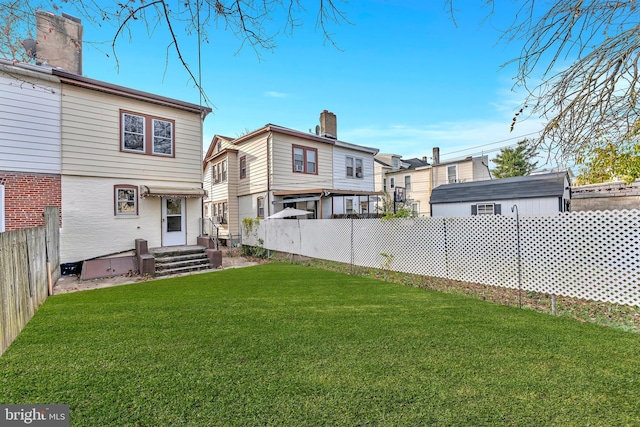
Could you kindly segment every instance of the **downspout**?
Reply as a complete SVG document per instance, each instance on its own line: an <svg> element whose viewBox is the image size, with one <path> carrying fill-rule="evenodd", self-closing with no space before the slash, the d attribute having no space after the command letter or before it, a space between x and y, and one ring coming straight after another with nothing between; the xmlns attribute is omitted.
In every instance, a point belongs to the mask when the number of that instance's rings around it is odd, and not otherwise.
<svg viewBox="0 0 640 427"><path fill-rule="evenodd" d="M266 209L265 218L271 215L270 211L271 201L271 162L270 154L271 152L270 148L272 141L272 131L270 131L267 140L267 148L266 146L267 154L267 190L266 205Z"/></svg>
<svg viewBox="0 0 640 427"><path fill-rule="evenodd" d="M431 198L433 187L433 169L434 171L433 165L430 169L430 173L429 174L430 178L429 183L429 208L430 208L429 212L429 216L432 217L432 209Z"/></svg>

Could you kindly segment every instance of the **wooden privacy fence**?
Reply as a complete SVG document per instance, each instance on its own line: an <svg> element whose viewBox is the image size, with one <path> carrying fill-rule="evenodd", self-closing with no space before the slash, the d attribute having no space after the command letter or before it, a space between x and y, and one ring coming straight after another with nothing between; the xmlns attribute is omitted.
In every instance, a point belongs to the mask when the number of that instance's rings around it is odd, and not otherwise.
<svg viewBox="0 0 640 427"><path fill-rule="evenodd" d="M11 231L0 233L0 356L12 342L32 317L37 309L46 299L49 293L49 284L56 282L60 275L59 250L59 217L58 208L52 207L47 207L44 212L45 220L45 226Z"/></svg>

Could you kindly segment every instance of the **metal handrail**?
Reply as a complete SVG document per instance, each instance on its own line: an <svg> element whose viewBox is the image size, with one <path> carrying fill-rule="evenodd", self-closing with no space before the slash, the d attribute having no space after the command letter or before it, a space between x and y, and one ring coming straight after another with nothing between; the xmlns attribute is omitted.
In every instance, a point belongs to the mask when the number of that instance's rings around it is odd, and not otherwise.
<svg viewBox="0 0 640 427"><path fill-rule="evenodd" d="M219 250L219 225L214 222L212 218L202 218L202 235L208 235L211 241L213 242L215 250ZM214 232L215 229L215 234Z"/></svg>

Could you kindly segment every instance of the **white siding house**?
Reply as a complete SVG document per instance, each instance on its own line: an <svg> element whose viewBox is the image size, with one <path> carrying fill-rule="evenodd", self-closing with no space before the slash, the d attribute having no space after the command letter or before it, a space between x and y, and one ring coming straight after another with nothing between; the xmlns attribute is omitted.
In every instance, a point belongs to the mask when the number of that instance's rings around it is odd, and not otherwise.
<svg viewBox="0 0 640 427"><path fill-rule="evenodd" d="M333 147L333 189L341 191L346 191L353 194L335 195L332 202L334 214L373 214L379 197L374 194L375 186L374 156L378 151L377 149L361 146L340 141L336 141Z"/></svg>
<svg viewBox="0 0 640 427"><path fill-rule="evenodd" d="M62 104L62 156L61 160L62 188L61 263L74 262L131 251L134 247L136 239L145 239L150 247L196 244L199 235L203 196L201 152L202 120L210 110L200 106L94 80L59 70L53 70L61 82Z"/></svg>
<svg viewBox="0 0 640 427"><path fill-rule="evenodd" d="M61 188L60 184L61 162L61 128L60 124L61 104L60 80L53 75L50 67L37 66L0 60L0 231L10 230L43 225L43 207L48 206L61 207Z"/></svg>

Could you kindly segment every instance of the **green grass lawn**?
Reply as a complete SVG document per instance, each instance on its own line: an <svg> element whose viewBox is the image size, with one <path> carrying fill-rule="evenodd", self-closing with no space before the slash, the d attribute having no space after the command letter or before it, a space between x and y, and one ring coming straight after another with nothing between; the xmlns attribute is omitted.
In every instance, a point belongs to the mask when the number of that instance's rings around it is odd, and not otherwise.
<svg viewBox="0 0 640 427"><path fill-rule="evenodd" d="M296 265L277 263L50 297L0 360L0 403L69 404L73 426L308 426L417 425L606 426L640 425L640 335L467 298Z"/></svg>

